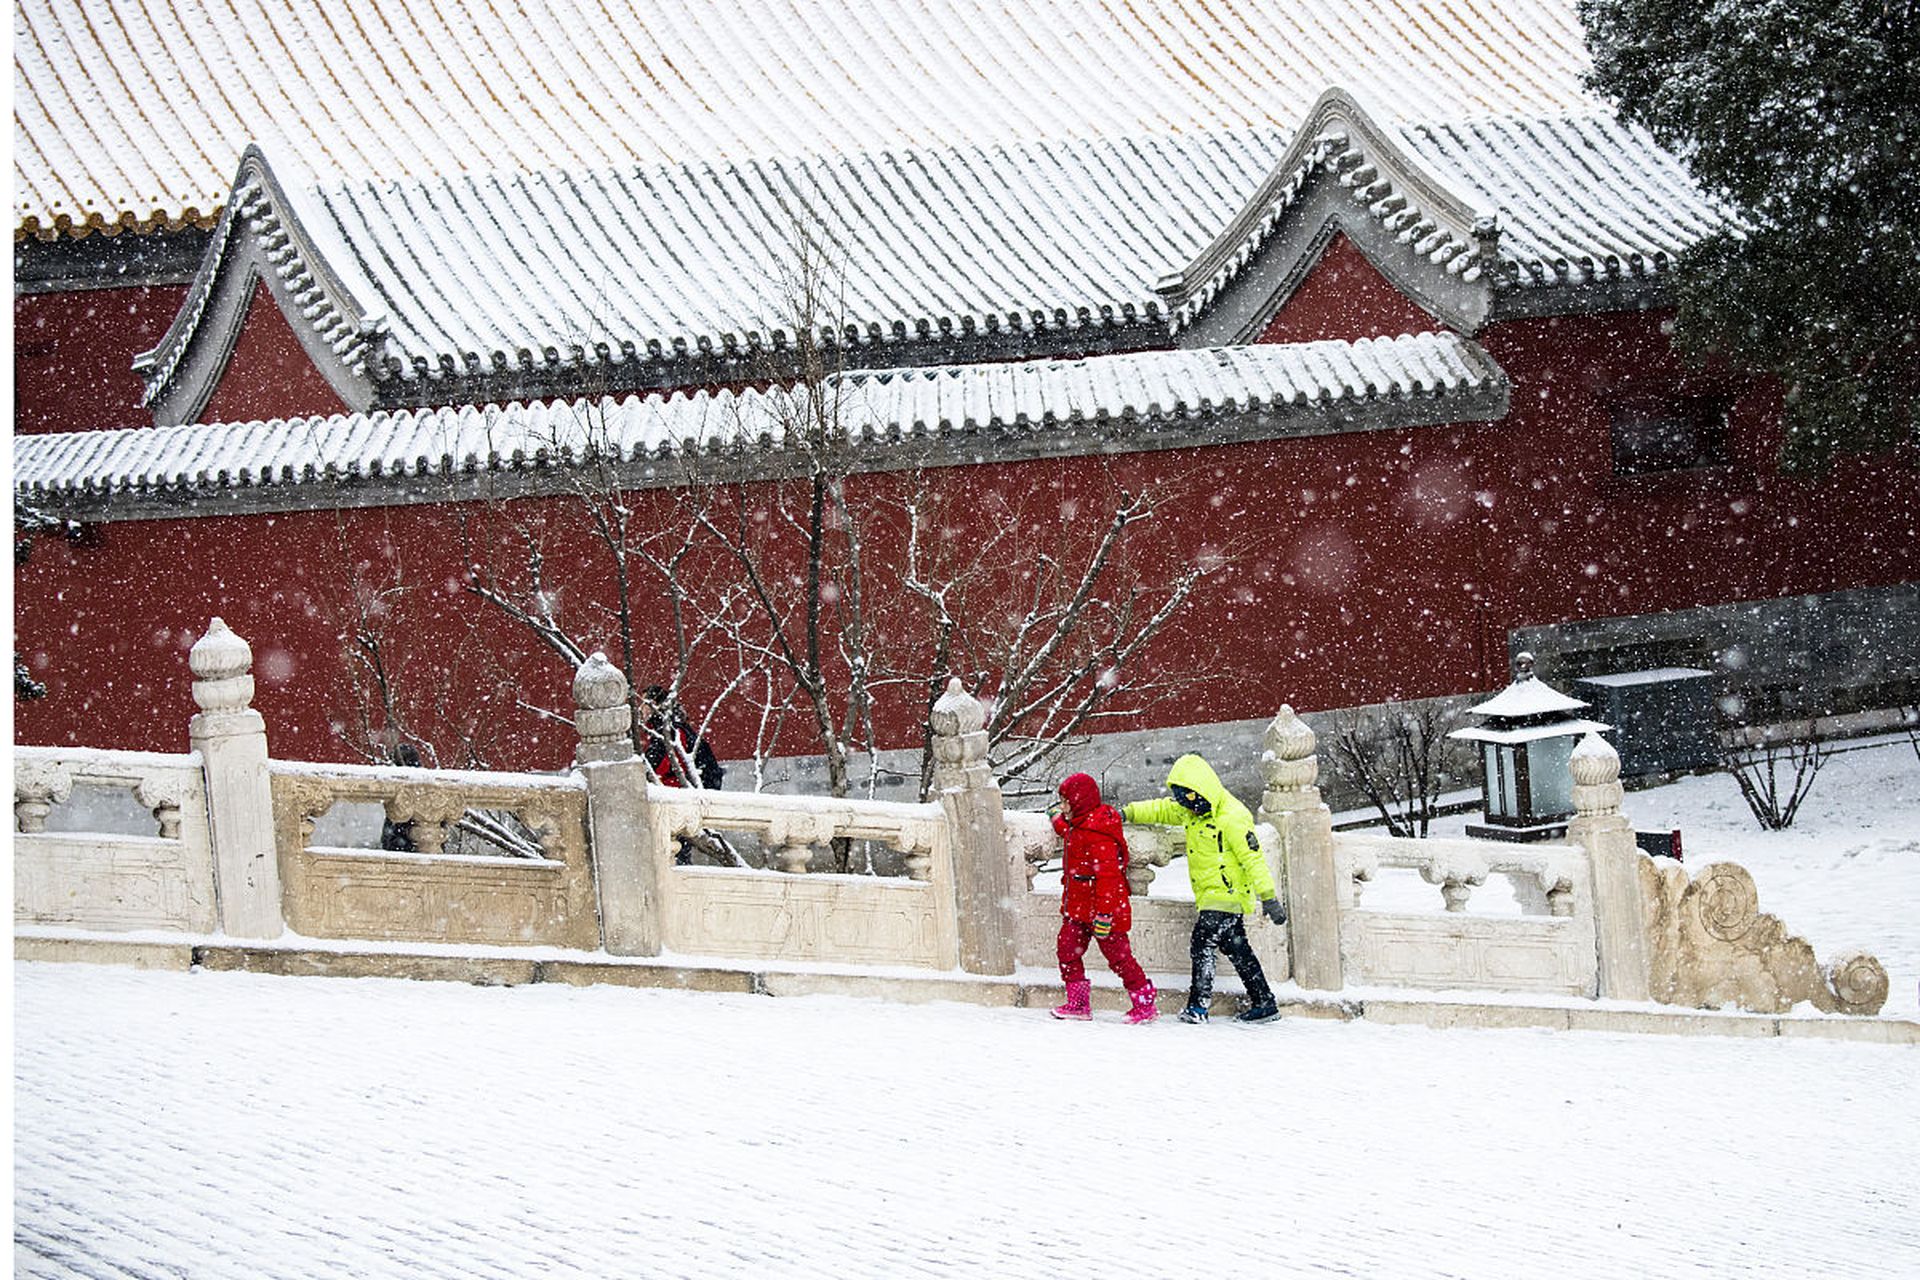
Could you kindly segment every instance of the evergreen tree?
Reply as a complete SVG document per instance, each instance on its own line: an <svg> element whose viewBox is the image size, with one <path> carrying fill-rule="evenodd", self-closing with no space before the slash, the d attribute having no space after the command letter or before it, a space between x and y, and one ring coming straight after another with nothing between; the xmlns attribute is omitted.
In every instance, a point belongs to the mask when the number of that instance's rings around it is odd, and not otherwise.
<svg viewBox="0 0 1920 1280"><path fill-rule="evenodd" d="M1595 62L1587 83L1686 161L1697 184L1735 209L1738 223L1691 248L1680 260L1675 340L1693 356L1723 355L1737 368L1772 372L1785 386L1788 467L1823 467L1835 453L1874 451L1920 442L1920 41L1920 0L1579 0Z"/></svg>

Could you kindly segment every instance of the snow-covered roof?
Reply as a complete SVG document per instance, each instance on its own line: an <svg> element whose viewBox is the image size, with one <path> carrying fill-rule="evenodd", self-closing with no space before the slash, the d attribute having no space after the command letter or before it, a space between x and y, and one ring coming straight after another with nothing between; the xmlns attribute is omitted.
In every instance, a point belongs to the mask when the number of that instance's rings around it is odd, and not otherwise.
<svg viewBox="0 0 1920 1280"><path fill-rule="evenodd" d="M1334 87L1319 98L1262 184L1202 252L1156 283L1177 328L1192 328L1277 239L1284 242L1278 274L1297 273L1324 244L1323 224L1331 218L1400 288L1449 323L1471 332L1498 315L1590 308L1591 286L1644 284L1667 272L1679 251L1727 223L1728 214L1699 191L1678 159L1661 148L1645 130L1619 121L1608 111L1397 122L1349 89ZM1261 311L1215 331L1244 339L1271 318Z"/></svg>
<svg viewBox="0 0 1920 1280"><path fill-rule="evenodd" d="M1580 677L1579 683L1608 687L1626 687L1654 683L1664 683L1712 677L1713 673L1704 669L1688 667L1666 667L1662 668Z"/></svg>
<svg viewBox="0 0 1920 1280"><path fill-rule="evenodd" d="M253 293L244 280L259 271L343 400L355 408L572 396L589 386L618 391L779 377L778 352L790 344L800 243L817 244L823 304L812 315L859 365L1080 354L1167 345L1170 306L1187 325L1229 287L1304 191L1331 186L1352 216L1380 229L1382 268L1445 322L1472 333L1491 312L1496 289L1655 274L1712 223L1712 212L1653 141L1601 115L1409 125L1393 136L1345 90L1324 94L1295 143L1273 130L892 151L805 159L524 174L498 172L382 182L314 181L250 148L234 185L235 195L173 329L139 364L158 422L192 421L209 400ZM1477 291L1463 300L1417 278L1427 268ZM1259 316L1217 335L1195 347L1243 341ZM1320 242L1296 237L1291 253L1317 256Z"/></svg>
<svg viewBox="0 0 1920 1280"><path fill-rule="evenodd" d="M1490 718L1515 719L1546 714L1561 714L1589 706L1586 702L1568 697L1534 676L1526 675L1514 681L1493 697L1466 710L1468 714Z"/></svg>
<svg viewBox="0 0 1920 1280"><path fill-rule="evenodd" d="M1209 3L1204 0L1055 0L1044 7L993 0L507 0L449 7L430 0L372 0L343 7L288 0L17 0L14 18L16 235L212 223L224 206L237 155L254 141L307 170L353 181L508 171L593 171L817 154L999 145L1045 138L1118 138L1293 127L1328 84L1352 86L1391 121L1583 112L1599 106L1579 82L1590 64L1573 0L1408 0Z"/></svg>
<svg viewBox="0 0 1920 1280"><path fill-rule="evenodd" d="M281 307L312 349L323 342L339 355L342 398L355 407L576 395L584 385L616 390L763 378L778 368L767 354L792 345L794 295L807 282L822 295L811 317L835 343L861 349L849 365L1071 353L1168 342L1160 301L1150 283L1167 263L1191 256L1236 209L1283 148L1274 131L970 148L572 173L495 173L374 183L318 183L251 148L188 301L161 344L137 365L160 422L197 418L243 318L251 289L227 285L258 271L280 294ZM815 279L799 280L802 241L815 244ZM217 357L182 366L193 343Z"/></svg>
<svg viewBox="0 0 1920 1280"><path fill-rule="evenodd" d="M1582 718L1576 718L1535 725L1510 728L1497 728L1478 726L1467 726L1450 731L1447 736L1453 739L1489 742L1497 744L1515 744L1575 734L1592 734L1610 731L1611 725Z"/></svg>
<svg viewBox="0 0 1920 1280"><path fill-rule="evenodd" d="M1182 447L1211 440L1270 437L1496 418L1506 413L1506 378L1481 349L1454 333L1433 333L1395 338L1127 354L1068 361L1038 361L849 373L828 381L825 393L838 397L837 419L869 453L871 469L1008 456ZM752 390L374 413L276 421L17 436L13 442L16 497L58 507L112 502L111 516L134 512L126 496L183 504L205 497L324 484L338 489L380 479L424 482L502 472L547 472L588 454L624 464L745 451L772 456L784 452L784 424L805 420L795 405L803 390ZM421 483L377 501L444 500L446 492ZM287 506L342 501L339 492L291 499Z"/></svg>

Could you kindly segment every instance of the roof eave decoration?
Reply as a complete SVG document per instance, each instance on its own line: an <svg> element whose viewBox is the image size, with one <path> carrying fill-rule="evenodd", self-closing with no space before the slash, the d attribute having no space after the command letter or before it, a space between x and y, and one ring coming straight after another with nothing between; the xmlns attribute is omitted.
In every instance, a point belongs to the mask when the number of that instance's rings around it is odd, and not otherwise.
<svg viewBox="0 0 1920 1280"><path fill-rule="evenodd" d="M339 256L320 249L291 187L281 182L258 144L245 150L230 195L180 310L160 344L135 358L133 367L145 385L143 400L160 426L192 422L201 415L226 370L258 281L263 281L309 357L345 404L358 411L373 407L373 376L387 324L381 310L365 301L373 292L364 282L348 282Z"/></svg>
<svg viewBox="0 0 1920 1280"><path fill-rule="evenodd" d="M1300 284L1336 231L1344 232L1393 285L1448 326L1465 333L1477 332L1490 316L1496 276L1505 269L1497 253L1499 226L1496 210L1481 207L1404 151L1350 91L1336 87L1320 95L1276 167L1225 229L1196 259L1156 283L1183 347L1251 342Z"/></svg>

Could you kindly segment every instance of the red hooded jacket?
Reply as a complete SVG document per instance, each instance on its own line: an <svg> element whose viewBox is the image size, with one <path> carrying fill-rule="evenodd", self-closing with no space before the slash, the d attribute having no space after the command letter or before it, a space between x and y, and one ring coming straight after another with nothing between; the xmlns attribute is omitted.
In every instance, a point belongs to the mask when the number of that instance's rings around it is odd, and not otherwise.
<svg viewBox="0 0 1920 1280"><path fill-rule="evenodd" d="M1129 857L1119 812L1103 802L1096 781L1084 772L1067 776L1058 789L1067 811L1053 818L1053 825L1065 842L1061 912L1069 920L1091 922L1096 915L1110 915L1115 933L1127 932L1131 922L1129 889L1124 875Z"/></svg>

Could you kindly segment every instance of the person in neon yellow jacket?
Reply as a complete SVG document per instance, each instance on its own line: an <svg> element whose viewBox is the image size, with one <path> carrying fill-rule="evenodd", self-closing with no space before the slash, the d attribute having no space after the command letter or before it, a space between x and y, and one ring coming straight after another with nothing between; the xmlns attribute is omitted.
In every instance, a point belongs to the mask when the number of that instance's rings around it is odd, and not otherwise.
<svg viewBox="0 0 1920 1280"><path fill-rule="evenodd" d="M1189 870L1198 915L1191 939L1192 976L1187 1006L1179 1016L1184 1023L1206 1022L1214 978L1216 948L1228 956L1246 987L1249 1004L1235 1020L1260 1023L1278 1016L1277 1002L1246 936L1244 917L1258 907L1276 924L1285 924L1286 916L1247 808L1230 793L1203 757L1188 753L1175 760L1167 778L1168 798L1130 802L1121 810L1126 822L1184 826Z"/></svg>

